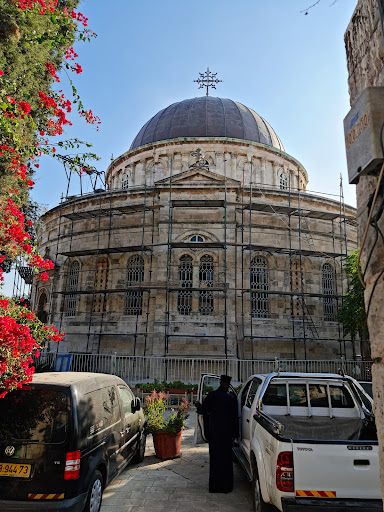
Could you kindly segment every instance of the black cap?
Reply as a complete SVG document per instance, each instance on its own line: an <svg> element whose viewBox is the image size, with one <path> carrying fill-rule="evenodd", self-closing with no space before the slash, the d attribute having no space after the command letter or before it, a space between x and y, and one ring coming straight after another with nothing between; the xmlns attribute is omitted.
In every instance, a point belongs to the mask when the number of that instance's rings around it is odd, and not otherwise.
<svg viewBox="0 0 384 512"><path fill-rule="evenodd" d="M230 384L231 380L232 377L227 375L221 375L221 377L220 378L221 382Z"/></svg>

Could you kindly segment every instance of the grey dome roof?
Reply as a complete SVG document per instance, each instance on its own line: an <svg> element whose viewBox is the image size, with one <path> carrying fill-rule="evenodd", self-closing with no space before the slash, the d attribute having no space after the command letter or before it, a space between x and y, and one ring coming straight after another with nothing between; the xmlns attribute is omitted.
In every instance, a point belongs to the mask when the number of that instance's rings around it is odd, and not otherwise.
<svg viewBox="0 0 384 512"><path fill-rule="evenodd" d="M189 137L195 138L206 137L221 137L248 140L271 146L284 151L282 143L270 125L264 119L251 109L240 103L231 100L208 96L202 96L175 103L160 111L143 126L131 144L131 150L137 147L155 142L169 139Z"/></svg>

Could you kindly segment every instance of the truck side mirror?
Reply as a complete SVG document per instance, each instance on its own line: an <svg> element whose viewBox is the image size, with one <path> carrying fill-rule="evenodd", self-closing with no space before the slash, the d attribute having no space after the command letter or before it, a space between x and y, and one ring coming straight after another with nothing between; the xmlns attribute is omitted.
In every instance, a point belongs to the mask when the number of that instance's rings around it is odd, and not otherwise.
<svg viewBox="0 0 384 512"><path fill-rule="evenodd" d="M136 398L135 409L136 411L140 411L141 407L141 402L140 398Z"/></svg>

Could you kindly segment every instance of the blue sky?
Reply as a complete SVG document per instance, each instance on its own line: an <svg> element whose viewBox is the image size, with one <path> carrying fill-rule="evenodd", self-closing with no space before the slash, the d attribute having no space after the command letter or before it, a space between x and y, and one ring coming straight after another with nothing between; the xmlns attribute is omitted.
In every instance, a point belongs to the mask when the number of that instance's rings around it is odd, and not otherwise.
<svg viewBox="0 0 384 512"><path fill-rule="evenodd" d="M143 124L161 109L174 102L204 94L193 81L209 66L224 82L211 94L238 101L255 110L269 122L281 139L287 151L304 165L309 175L309 190L339 195L340 173L343 177L345 201L355 206L355 186L348 185L343 132L343 119L349 110L346 61L343 36L356 4L356 0L323 0L306 15L301 12L315 0L199 0L184 2L172 0L135 2L127 0L100 1L83 0L78 9L89 18L89 28L99 35L90 43L78 43L75 48L84 72L76 78L76 84L85 105L101 118L100 132L73 116L73 127L67 130L67 136L85 139L93 144L93 150L102 158L96 165L99 170L106 170L113 152L114 158L128 150L131 142ZM65 171L51 159L41 159L32 198L48 208L55 206L66 189ZM79 193L79 179L72 179L71 194ZM65 74L60 85L66 87Z"/></svg>

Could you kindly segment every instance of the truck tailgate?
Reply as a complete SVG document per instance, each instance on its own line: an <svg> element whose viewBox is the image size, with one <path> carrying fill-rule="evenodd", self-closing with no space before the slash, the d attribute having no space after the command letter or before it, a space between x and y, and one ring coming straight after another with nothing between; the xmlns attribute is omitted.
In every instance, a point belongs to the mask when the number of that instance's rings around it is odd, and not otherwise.
<svg viewBox="0 0 384 512"><path fill-rule="evenodd" d="M293 442L294 475L295 496L324 498L375 499L381 499L379 476L378 446L370 444L345 443L309 442Z"/></svg>

